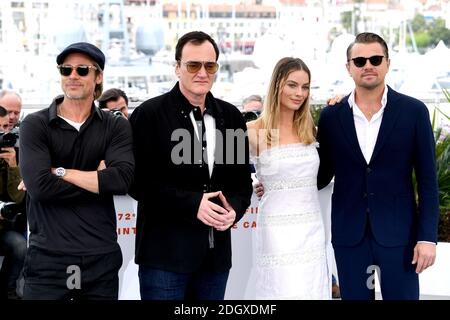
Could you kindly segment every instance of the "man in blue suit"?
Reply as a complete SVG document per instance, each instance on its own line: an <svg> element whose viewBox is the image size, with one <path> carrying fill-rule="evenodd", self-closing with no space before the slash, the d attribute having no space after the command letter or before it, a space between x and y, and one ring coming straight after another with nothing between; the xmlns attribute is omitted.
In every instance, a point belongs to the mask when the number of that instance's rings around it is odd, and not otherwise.
<svg viewBox="0 0 450 320"><path fill-rule="evenodd" d="M433 134L426 105L416 99L396 92L384 83L390 64L387 45L381 37L372 33L361 33L347 49L347 68L356 85L354 91L335 106L324 108L319 121L317 141L321 144L319 149L321 160L318 181L319 187L325 187L334 176L335 180L332 202L332 238L341 289L342 299L374 299L373 276L374 269L379 272L381 292L384 299L419 299L418 274L434 263L436 254L437 228L439 213ZM416 175L418 190L418 207L416 204L412 179L413 169Z"/></svg>

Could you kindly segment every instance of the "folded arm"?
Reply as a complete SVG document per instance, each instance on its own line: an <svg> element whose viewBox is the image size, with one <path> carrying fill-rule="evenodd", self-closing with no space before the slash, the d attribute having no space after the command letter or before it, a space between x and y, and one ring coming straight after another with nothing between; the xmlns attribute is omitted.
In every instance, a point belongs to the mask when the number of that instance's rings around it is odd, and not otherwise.
<svg viewBox="0 0 450 320"><path fill-rule="evenodd" d="M51 171L51 152L48 137L43 121L33 114L29 114L23 121L20 128L21 134L19 151L20 155L20 162L19 166L21 171L24 183L30 197L38 201L48 201L77 199L81 196L86 195L86 191L55 176Z"/></svg>

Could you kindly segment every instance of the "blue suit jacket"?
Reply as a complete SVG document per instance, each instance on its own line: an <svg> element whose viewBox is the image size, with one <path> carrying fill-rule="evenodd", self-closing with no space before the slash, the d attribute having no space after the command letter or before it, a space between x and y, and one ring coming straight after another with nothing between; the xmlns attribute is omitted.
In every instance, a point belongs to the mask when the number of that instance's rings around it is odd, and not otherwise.
<svg viewBox="0 0 450 320"><path fill-rule="evenodd" d="M438 192L435 163L435 144L427 108L421 101L399 93L389 88L381 126L371 160L367 163L362 153L357 139L352 110L348 103L348 96L335 106L325 108L321 114L318 127L319 152L321 161L318 179L319 188L325 187L335 177L334 191L332 197L332 241L334 245L349 246L357 244L363 237L368 221L376 241L381 245L390 247L407 245L417 241L437 242L437 227L439 216ZM413 168L417 176L419 201L416 205L412 181Z"/></svg>

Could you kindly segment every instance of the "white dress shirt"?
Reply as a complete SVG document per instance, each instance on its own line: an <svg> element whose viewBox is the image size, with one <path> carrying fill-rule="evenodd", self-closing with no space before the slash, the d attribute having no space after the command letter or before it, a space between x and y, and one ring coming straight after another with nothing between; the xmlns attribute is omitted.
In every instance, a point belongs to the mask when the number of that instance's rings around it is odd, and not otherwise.
<svg viewBox="0 0 450 320"><path fill-rule="evenodd" d="M386 106L387 102L387 93L388 89L386 85L385 86L383 94L381 101L381 107L379 111L375 113L369 121L365 116L355 101L355 90L350 95L348 101L349 105L353 110L353 115L356 131L357 137L359 144L361 150L367 163L369 163L372 156L381 124L384 110Z"/></svg>
<svg viewBox="0 0 450 320"><path fill-rule="evenodd" d="M215 159L214 155L215 153L216 131L215 133L216 125L215 120L209 113L203 113L203 119L205 126L206 135L207 161L209 172L210 178L213 170L213 166ZM197 137L199 140L199 135L197 126L196 121L194 117L193 110L189 114L191 120Z"/></svg>

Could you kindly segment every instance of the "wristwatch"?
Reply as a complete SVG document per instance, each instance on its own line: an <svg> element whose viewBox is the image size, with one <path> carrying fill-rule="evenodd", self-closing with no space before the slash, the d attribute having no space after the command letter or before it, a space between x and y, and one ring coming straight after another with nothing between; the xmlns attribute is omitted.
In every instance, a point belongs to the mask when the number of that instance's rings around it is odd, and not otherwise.
<svg viewBox="0 0 450 320"><path fill-rule="evenodd" d="M66 172L66 171L63 167L59 167L55 169L55 174L56 176L61 178L65 176Z"/></svg>

